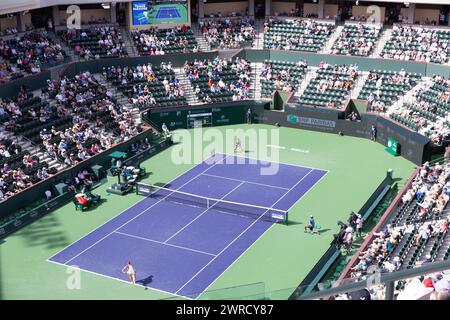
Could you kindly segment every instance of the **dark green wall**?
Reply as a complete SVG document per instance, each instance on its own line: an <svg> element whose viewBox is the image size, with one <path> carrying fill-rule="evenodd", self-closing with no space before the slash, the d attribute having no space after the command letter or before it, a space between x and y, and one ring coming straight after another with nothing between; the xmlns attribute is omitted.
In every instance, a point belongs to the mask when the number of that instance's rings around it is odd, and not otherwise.
<svg viewBox="0 0 450 320"><path fill-rule="evenodd" d="M417 73L424 75L440 74L448 76L450 72L450 66L438 65L438 64L409 61L402 61L349 56L343 56L327 54L318 54L296 51L262 50L245 49L245 57L252 62L261 62L267 59L274 60L297 62L301 60L306 60L310 66L318 66L322 60L332 64L344 64L348 65L357 63L361 70L365 70L380 69L397 71L403 68L408 72Z"/></svg>
<svg viewBox="0 0 450 320"><path fill-rule="evenodd" d="M110 159L108 156L111 152L118 151L126 152L129 148L130 144L146 137L151 137L151 130L147 130L124 143L117 145L110 149L104 152L90 158L71 168L60 172L56 175L35 185L31 188L24 191L8 199L0 204L0 218L8 215L19 209L27 206L43 198L45 191L53 188L53 186L62 181L73 178L81 170L96 165L103 165L106 170L110 167ZM155 153L160 151L159 149Z"/></svg>
<svg viewBox="0 0 450 320"><path fill-rule="evenodd" d="M47 79L50 79L50 71L44 71L39 74L27 77L22 78L0 85L0 98L9 98L17 96L17 94L21 86L23 85L27 86L30 90L36 90L46 86Z"/></svg>
<svg viewBox="0 0 450 320"><path fill-rule="evenodd" d="M388 60L360 57L341 56L326 54L316 54L304 52L291 51L261 50L246 49L238 52L235 56L243 57L252 62L262 62L265 60L276 60L297 62L300 60L306 60L310 66L318 66L322 60L332 64L344 64L348 65L357 63L361 70L381 69L388 70L399 70L403 68L408 72L418 73L429 76L436 74L440 74L446 77L450 76L450 66L419 62ZM126 58L115 58L90 61L76 62L68 63L60 74L71 77L82 71L89 71L92 73L97 73L102 71L103 67L118 66L136 65L150 62L154 64L170 61L175 67L179 67L183 65L185 61L191 61L195 59L214 59L218 54L217 50L213 52L202 52L195 54L171 54L160 56L132 57ZM46 85L46 80L50 78L50 71L47 70L37 75L23 78L4 84L0 85L0 97L6 98L15 96L21 85L24 84L32 90L38 89Z"/></svg>
<svg viewBox="0 0 450 320"><path fill-rule="evenodd" d="M181 67L187 61L191 61L194 59L200 60L207 59L212 59L217 56L217 52L201 52L194 55L192 54L172 54L164 55L139 57L121 58L116 58L95 60L91 61L75 62L67 65L66 69L61 73L66 76L72 77L78 73L84 71L89 71L92 73L96 73L101 72L104 67L117 66L133 66L150 62L156 65L162 62L172 62L174 67Z"/></svg>

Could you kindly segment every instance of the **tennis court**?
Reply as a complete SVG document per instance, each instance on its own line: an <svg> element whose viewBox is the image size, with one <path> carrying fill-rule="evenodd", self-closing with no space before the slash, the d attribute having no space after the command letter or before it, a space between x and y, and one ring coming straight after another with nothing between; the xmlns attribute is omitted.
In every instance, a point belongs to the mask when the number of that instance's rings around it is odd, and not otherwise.
<svg viewBox="0 0 450 320"><path fill-rule="evenodd" d="M277 212L287 211L307 193L328 171L280 163L276 175L261 175L261 169L274 164L231 155L216 154L165 185L167 189L160 189L53 256L48 261L67 266L72 266L88 272L123 281L128 281L127 276L120 272L127 261L131 260L137 271L137 280L140 285L160 291L194 299L204 291L275 223L270 211Z"/></svg>
<svg viewBox="0 0 450 320"><path fill-rule="evenodd" d="M181 17L181 16L177 8L178 7L168 7L164 6L159 8L155 17L157 19L173 18L177 18Z"/></svg>

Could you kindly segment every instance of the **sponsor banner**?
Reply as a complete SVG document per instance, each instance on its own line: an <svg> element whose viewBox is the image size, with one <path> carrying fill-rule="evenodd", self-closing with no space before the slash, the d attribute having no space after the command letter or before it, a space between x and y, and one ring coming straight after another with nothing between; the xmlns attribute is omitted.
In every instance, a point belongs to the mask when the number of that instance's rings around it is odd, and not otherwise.
<svg viewBox="0 0 450 320"><path fill-rule="evenodd" d="M291 114L287 116L287 120L291 123L297 123L301 125L317 127L321 127L334 128L336 127L336 122L332 120L320 119L307 117L303 117Z"/></svg>
<svg viewBox="0 0 450 320"><path fill-rule="evenodd" d="M74 194L73 192L68 192L51 200L29 211L18 218L12 221L7 224L0 227L0 239L6 235L15 231L21 227L42 216L45 214L54 210L65 204L73 198Z"/></svg>

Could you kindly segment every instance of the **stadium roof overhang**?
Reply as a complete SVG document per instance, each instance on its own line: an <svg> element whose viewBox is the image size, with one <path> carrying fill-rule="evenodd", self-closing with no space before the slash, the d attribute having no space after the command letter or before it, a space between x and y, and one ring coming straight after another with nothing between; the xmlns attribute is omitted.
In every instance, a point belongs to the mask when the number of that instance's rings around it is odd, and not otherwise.
<svg viewBox="0 0 450 320"><path fill-rule="evenodd" d="M377 0L374 2L378 2L383 3L381 2L390 3L397 3L406 4L406 3L410 4L415 3L415 4L436 5L450 5L449 0ZM364 6L365 5L369 4L375 1L371 0L359 0L360 4L363 2ZM351 2L355 2L356 4L356 0L352 0Z"/></svg>
<svg viewBox="0 0 450 320"><path fill-rule="evenodd" d="M0 0L0 15L14 13L45 7L57 5L69 5L101 3L124 2L129 2L132 0L115 0L111 1L93 0ZM449 0L377 0L377 2L396 3L409 3L428 4L449 5ZM369 0L360 0L360 2L364 2L367 4L374 2ZM356 3L356 1L351 1Z"/></svg>
<svg viewBox="0 0 450 320"><path fill-rule="evenodd" d="M128 2L131 0L115 0L111 1L105 0L106 1L98 0L0 0L0 15L15 13L24 11L57 5L79 5L86 4L105 3L109 3Z"/></svg>

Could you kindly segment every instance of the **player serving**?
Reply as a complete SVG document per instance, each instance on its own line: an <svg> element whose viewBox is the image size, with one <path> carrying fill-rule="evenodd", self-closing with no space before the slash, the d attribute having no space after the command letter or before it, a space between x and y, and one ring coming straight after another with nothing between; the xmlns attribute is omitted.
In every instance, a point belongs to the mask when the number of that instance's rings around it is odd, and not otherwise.
<svg viewBox="0 0 450 320"><path fill-rule="evenodd" d="M238 152L239 149L239 152L242 152L243 150L241 141L238 137L237 139L236 137L234 147L234 151L235 153Z"/></svg>
<svg viewBox="0 0 450 320"><path fill-rule="evenodd" d="M128 275L130 279L130 281L134 284L136 284L136 271L134 267L132 265L130 261L128 261L128 262L124 268L122 269L122 273L124 273Z"/></svg>

